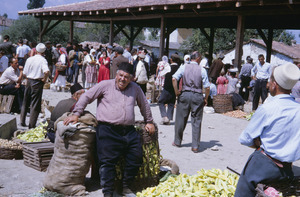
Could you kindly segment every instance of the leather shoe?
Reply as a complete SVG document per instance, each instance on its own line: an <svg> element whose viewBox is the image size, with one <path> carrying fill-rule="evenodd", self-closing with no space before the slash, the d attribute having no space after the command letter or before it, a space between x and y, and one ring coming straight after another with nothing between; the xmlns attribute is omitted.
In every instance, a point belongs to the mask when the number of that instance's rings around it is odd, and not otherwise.
<svg viewBox="0 0 300 197"><path fill-rule="evenodd" d="M28 126L24 123L20 123L20 124L22 127L26 127Z"/></svg>
<svg viewBox="0 0 300 197"><path fill-rule="evenodd" d="M182 145L178 145L173 142L172 145L173 146L180 148L181 146Z"/></svg>
<svg viewBox="0 0 300 197"><path fill-rule="evenodd" d="M198 148L192 148L192 150L191 148L192 152L197 153L199 152Z"/></svg>

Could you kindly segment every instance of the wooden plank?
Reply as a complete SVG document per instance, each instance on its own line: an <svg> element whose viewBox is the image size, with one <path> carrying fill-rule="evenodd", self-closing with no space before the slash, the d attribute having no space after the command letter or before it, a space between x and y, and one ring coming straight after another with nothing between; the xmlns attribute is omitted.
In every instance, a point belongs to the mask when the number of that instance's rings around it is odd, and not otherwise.
<svg viewBox="0 0 300 197"><path fill-rule="evenodd" d="M0 109L0 113L3 113L5 111L5 107L7 100L8 96L7 95L3 95L2 101Z"/></svg>
<svg viewBox="0 0 300 197"><path fill-rule="evenodd" d="M5 105L4 112L6 113L10 113L11 112L12 104L13 106L14 97L16 96L12 95L8 95L8 97Z"/></svg>

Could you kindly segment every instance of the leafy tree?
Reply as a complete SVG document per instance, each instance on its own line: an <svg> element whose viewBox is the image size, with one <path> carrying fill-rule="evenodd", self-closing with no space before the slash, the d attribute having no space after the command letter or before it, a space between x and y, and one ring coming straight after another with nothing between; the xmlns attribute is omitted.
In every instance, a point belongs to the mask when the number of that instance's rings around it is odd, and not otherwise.
<svg viewBox="0 0 300 197"><path fill-rule="evenodd" d="M29 3L27 5L27 9L31 9L40 8L44 6L45 2L45 0L29 0Z"/></svg>
<svg viewBox="0 0 300 197"><path fill-rule="evenodd" d="M149 40L154 41L159 41L160 37L159 36L160 29L156 28L148 28L146 29L150 32L150 36L148 38Z"/></svg>
<svg viewBox="0 0 300 197"><path fill-rule="evenodd" d="M8 34L6 35L10 35L11 41L16 43L20 37L25 38L30 41L37 41L39 36L39 21L35 18L32 16L20 16L19 19L15 20L14 24L9 28L5 30L2 31L3 35ZM68 22L62 22L59 24L45 35L44 35L43 39L44 41L49 40L54 43L61 43L63 44L67 42L69 33ZM53 20L49 26L56 22L54 21Z"/></svg>
<svg viewBox="0 0 300 197"><path fill-rule="evenodd" d="M221 28L215 30L214 43L214 47L213 51L214 53L218 53L222 51L227 51L234 48L236 43L236 30L234 29L225 29ZM209 49L209 44L207 39L206 38L199 29L194 29L193 31L193 35L183 42L182 47L181 45L180 51L184 53L188 53L197 50L203 53L203 52L207 52ZM273 30L273 40L276 41L283 42L286 44L291 45L291 41L295 37L290 33L284 30ZM262 39L256 29L246 29L244 33L244 41L246 42L253 38L260 39ZM266 35L268 35L268 30L263 30L263 31ZM208 29L204 29L208 32L209 32Z"/></svg>
<svg viewBox="0 0 300 197"><path fill-rule="evenodd" d="M85 26L85 28L74 28L74 34L78 41L92 41L104 43L108 43L109 41L109 33L110 29L109 24L91 23L86 23Z"/></svg>
<svg viewBox="0 0 300 197"><path fill-rule="evenodd" d="M4 18L8 18L8 14L6 13L4 13L3 16Z"/></svg>

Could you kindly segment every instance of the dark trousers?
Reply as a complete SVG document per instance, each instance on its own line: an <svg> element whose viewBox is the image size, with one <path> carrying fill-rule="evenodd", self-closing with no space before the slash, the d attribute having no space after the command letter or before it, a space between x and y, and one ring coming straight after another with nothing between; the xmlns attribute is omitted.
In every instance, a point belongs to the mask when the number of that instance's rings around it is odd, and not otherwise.
<svg viewBox="0 0 300 197"><path fill-rule="evenodd" d="M146 85L148 84L141 84L137 83L141 88L145 95L146 91Z"/></svg>
<svg viewBox="0 0 300 197"><path fill-rule="evenodd" d="M259 102L260 96L262 100L262 104L264 102L268 95L268 91L266 86L268 81L266 80L268 79L257 79L255 82L254 89L254 93L252 106L252 110L256 110L258 108Z"/></svg>
<svg viewBox="0 0 300 197"><path fill-rule="evenodd" d="M204 102L203 101L203 95L199 93L184 91L178 98L178 102L176 110L175 129L175 136L174 143L177 145L181 145L184 130L186 126L187 122L190 113L191 111L192 136L192 148L199 148L200 144L201 128L203 113Z"/></svg>
<svg viewBox="0 0 300 197"><path fill-rule="evenodd" d="M83 86L85 89L86 75L85 71L86 69L86 65L82 65L82 70L81 68L82 72L82 80Z"/></svg>
<svg viewBox="0 0 300 197"><path fill-rule="evenodd" d="M242 96L245 101L248 101L249 95L249 87L248 89L251 79L251 77L243 76L241 76L241 86L239 90L239 94ZM245 93L243 90L245 87Z"/></svg>
<svg viewBox="0 0 300 197"><path fill-rule="evenodd" d="M123 156L125 160L124 172L123 179L123 187L129 187L137 173L139 168L142 163L142 149L141 138L139 134L135 130L134 126L115 126L110 124L104 123L99 122L97 129L96 135L97 143L97 151L100 167L99 173L101 177L100 179L101 181L102 190L104 194L108 193L112 194L114 190L114 183L116 174L115 167L121 156Z"/></svg>
<svg viewBox="0 0 300 197"><path fill-rule="evenodd" d="M19 88L15 88L16 85L14 84L9 84L7 85L0 85L0 94L7 95L13 95L15 96L12 108L12 112L20 113L23 102L24 93L24 89L25 89L23 85L22 84Z"/></svg>
<svg viewBox="0 0 300 197"><path fill-rule="evenodd" d="M25 59L23 58L18 58L18 62L19 66L24 66L25 64Z"/></svg>
<svg viewBox="0 0 300 197"><path fill-rule="evenodd" d="M260 152L261 151L256 150L255 152L251 154L247 162L239 179L235 193L235 197L255 197L256 193L255 189L258 183L269 184L267 183L278 181L282 181L294 177L291 164L286 165L282 168L280 168L269 158L265 155Z"/></svg>
<svg viewBox="0 0 300 197"><path fill-rule="evenodd" d="M27 79L27 83L25 89L23 102L21 110L20 118L21 124L25 124L26 117L26 113L28 112L30 107L30 115L29 128L34 128L36 125L36 121L37 123L38 116L41 110L41 105L43 90L44 83L40 80L31 79Z"/></svg>
<svg viewBox="0 0 300 197"><path fill-rule="evenodd" d="M172 95L167 91L164 88L164 91L163 89L159 98L158 103L161 115L161 117L168 117L169 120L173 120L174 106L176 98L176 97ZM167 111L166 108L166 103L167 105Z"/></svg>
<svg viewBox="0 0 300 197"><path fill-rule="evenodd" d="M79 65L77 63L73 63L73 66L71 67L69 67L67 80L69 83L73 83L74 81L74 84L78 82L79 70Z"/></svg>

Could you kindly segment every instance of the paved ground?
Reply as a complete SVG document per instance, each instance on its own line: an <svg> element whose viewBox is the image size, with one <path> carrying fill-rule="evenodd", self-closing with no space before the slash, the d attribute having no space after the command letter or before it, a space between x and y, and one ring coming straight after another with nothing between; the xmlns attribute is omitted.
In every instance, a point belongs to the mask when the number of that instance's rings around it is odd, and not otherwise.
<svg viewBox="0 0 300 197"><path fill-rule="evenodd" d="M174 135L174 122L169 125L158 125L159 131L159 141L162 157L173 160L178 164L181 173L194 174L202 168L206 169L217 168L224 170L228 166L240 173L249 155L252 153L253 149L240 145L238 141L238 138L242 130L246 127L249 122L245 120L230 117L220 114L204 114L203 121L201 139L201 151L195 154L191 150L191 125L189 120L185 131L183 143L181 148L177 148L172 146ZM45 173L37 171L24 165L22 160L0 160L0 196L23 197L32 195L40 190ZM44 99L49 100L51 105L55 106L61 100L70 97L70 93L57 93L49 90L45 90L43 95ZM87 179L86 186L90 196L103 196L99 184ZM161 119L158 106L153 104L151 108L155 122L159 123ZM294 170L296 175L300 175L300 161L294 163ZM86 109L95 114L96 102L91 103ZM138 107L136 109L136 120L142 120ZM215 146L219 147L218 152L210 149ZM19 124L19 117L17 114L17 120ZM88 173L87 177L91 176Z"/></svg>

